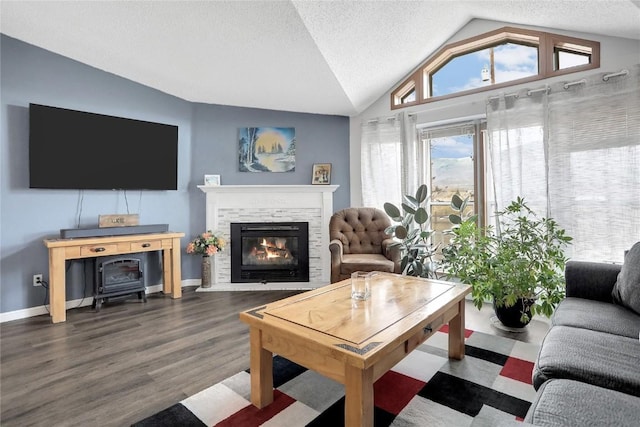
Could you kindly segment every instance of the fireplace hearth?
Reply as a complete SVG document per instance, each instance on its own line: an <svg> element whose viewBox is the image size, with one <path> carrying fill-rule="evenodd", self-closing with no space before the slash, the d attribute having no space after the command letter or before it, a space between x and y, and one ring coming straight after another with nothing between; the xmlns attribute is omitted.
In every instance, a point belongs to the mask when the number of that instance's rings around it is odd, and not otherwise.
<svg viewBox="0 0 640 427"><path fill-rule="evenodd" d="M272 282L309 282L309 274L308 222L251 222L249 223L230 223L231 239L231 283Z"/></svg>

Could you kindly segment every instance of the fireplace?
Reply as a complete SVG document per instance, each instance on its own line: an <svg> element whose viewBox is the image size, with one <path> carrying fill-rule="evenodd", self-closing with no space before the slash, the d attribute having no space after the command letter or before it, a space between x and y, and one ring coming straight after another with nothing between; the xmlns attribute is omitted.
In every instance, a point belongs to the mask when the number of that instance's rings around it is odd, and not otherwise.
<svg viewBox="0 0 640 427"><path fill-rule="evenodd" d="M133 254L121 256L112 256L96 257L94 260L95 265L94 298L93 306L98 312L103 301L107 301L111 298L118 297L122 297L136 293L138 294L138 298L146 301L145 286L143 278L142 263L143 259L140 255Z"/></svg>
<svg viewBox="0 0 640 427"><path fill-rule="evenodd" d="M231 239L231 283L270 282L309 282L309 263L308 222L251 222L249 223L230 223Z"/></svg>
<svg viewBox="0 0 640 427"><path fill-rule="evenodd" d="M340 187L336 185L229 185L211 186L199 185L198 187L206 196L206 230L214 230L231 239L231 223L272 222L308 222L309 282L278 282L262 283L258 282L232 283L231 271L232 241L229 248L213 257L214 268L212 272L213 284L210 288L199 288L198 292L224 291L271 290L307 290L326 285L330 280L329 221L333 211L333 193Z"/></svg>

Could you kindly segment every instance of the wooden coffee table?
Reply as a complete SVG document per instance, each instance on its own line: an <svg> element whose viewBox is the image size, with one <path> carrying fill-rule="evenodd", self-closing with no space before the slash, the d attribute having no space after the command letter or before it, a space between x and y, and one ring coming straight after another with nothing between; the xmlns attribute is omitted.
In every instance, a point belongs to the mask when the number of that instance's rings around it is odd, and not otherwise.
<svg viewBox="0 0 640 427"><path fill-rule="evenodd" d="M471 290L470 286L456 283L424 279L387 273L376 273L372 279L370 299L363 301L351 300L351 287L349 279L306 292L240 313L240 319L250 326L251 401L256 407L263 408L273 401L272 357L275 353L345 385L345 426L373 426L373 383L445 324L449 323L448 354L450 358L460 359L464 358L464 323L465 297Z"/></svg>

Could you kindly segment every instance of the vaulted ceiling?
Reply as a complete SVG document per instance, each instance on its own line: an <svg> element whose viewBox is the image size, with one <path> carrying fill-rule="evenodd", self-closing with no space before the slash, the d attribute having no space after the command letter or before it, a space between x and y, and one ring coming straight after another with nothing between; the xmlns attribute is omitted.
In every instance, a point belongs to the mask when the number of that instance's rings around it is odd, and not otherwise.
<svg viewBox="0 0 640 427"><path fill-rule="evenodd" d="M527 25L635 39L640 39L640 2L632 0L538 0L312 1L308 0L258 1L2 1L0 31L7 35L186 100L195 102L336 115L357 115L390 89L473 18L499 21L515 25Z"/></svg>

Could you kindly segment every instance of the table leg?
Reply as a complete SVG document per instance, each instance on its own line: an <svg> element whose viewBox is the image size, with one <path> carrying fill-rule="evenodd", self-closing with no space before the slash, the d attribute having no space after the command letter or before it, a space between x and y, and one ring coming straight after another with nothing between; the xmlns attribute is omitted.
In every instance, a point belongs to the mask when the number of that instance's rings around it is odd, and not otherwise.
<svg viewBox="0 0 640 427"><path fill-rule="evenodd" d="M449 321L448 347L448 354L449 358L460 360L464 358L465 352L464 342L465 336L464 337L465 322L465 302L464 299L458 302L458 314Z"/></svg>
<svg viewBox="0 0 640 427"><path fill-rule="evenodd" d="M180 239L175 237L172 241L171 248L165 248L163 251L163 291L166 295L171 294L173 298L181 298L181 277L180 252Z"/></svg>
<svg viewBox="0 0 640 427"><path fill-rule="evenodd" d="M250 327L250 364L251 386L251 402L258 408L262 408L273 402L273 356L271 352L262 348L261 342L262 340L262 332L259 328Z"/></svg>
<svg viewBox="0 0 640 427"><path fill-rule="evenodd" d="M373 372L373 367L365 370L347 364L345 375L345 426L354 426L373 427L374 411Z"/></svg>
<svg viewBox="0 0 640 427"><path fill-rule="evenodd" d="M50 314L53 323L66 322L66 286L65 263L65 248L51 248L49 251L49 286L50 308Z"/></svg>
<svg viewBox="0 0 640 427"><path fill-rule="evenodd" d="M172 249L166 248L162 251L163 261L162 259L163 281L163 293L166 295L172 294L173 290L173 286L172 281L173 277L172 270Z"/></svg>
<svg viewBox="0 0 640 427"><path fill-rule="evenodd" d="M180 243L180 238L174 238L173 240L171 253L172 263L171 276L172 274L172 298L181 298L182 294L181 285L181 270Z"/></svg>

